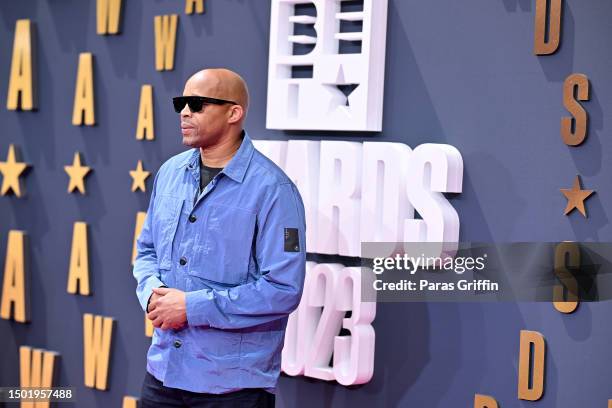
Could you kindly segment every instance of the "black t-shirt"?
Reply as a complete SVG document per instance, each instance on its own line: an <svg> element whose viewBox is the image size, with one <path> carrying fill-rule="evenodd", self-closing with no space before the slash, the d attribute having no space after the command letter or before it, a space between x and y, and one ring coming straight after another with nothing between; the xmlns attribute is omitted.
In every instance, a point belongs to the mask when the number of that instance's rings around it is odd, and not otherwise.
<svg viewBox="0 0 612 408"><path fill-rule="evenodd" d="M208 184L223 168L216 168L205 166L202 161L200 156L200 180L199 193L201 193Z"/></svg>

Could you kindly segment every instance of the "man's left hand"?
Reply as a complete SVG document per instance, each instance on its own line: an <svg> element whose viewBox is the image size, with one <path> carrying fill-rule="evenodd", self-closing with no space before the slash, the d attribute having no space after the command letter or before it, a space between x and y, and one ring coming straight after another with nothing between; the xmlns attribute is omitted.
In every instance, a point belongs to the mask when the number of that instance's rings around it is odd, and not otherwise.
<svg viewBox="0 0 612 408"><path fill-rule="evenodd" d="M174 329L178 329L184 326L187 322L186 311L186 301L185 292L172 288L162 288L153 288L153 292L161 296L151 303L149 307L150 312L147 314L147 318L152 321L154 327L164 330Z"/></svg>

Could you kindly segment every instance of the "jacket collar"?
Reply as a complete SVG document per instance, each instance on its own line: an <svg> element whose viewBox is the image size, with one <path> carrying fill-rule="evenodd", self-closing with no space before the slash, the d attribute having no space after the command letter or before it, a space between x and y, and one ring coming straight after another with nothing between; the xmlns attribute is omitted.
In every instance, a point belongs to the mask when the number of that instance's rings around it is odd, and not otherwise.
<svg viewBox="0 0 612 408"><path fill-rule="evenodd" d="M242 182L254 152L254 147L252 142L246 131L243 130L241 145L227 165L223 169L221 172L235 181ZM185 158L179 165L180 168L187 166L187 169L193 170L199 167L200 148L193 148L192 153Z"/></svg>

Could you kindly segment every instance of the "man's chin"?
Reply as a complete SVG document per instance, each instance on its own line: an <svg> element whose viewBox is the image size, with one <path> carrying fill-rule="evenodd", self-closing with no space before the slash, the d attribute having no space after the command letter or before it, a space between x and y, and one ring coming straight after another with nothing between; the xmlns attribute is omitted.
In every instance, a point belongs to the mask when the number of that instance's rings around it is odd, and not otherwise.
<svg viewBox="0 0 612 408"><path fill-rule="evenodd" d="M188 136L183 136L182 139L183 146L184 145L188 147L195 147L195 140L192 138Z"/></svg>

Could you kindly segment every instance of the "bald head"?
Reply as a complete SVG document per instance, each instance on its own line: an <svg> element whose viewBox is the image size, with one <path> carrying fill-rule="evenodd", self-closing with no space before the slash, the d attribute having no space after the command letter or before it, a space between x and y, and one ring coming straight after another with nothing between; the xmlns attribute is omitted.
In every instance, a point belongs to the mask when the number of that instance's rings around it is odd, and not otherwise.
<svg viewBox="0 0 612 408"><path fill-rule="evenodd" d="M201 96L205 96L233 101L242 106L245 112L248 110L249 98L248 89L246 83L240 75L230 70L222 68L200 70L189 78L185 86L185 90L189 88L192 92L197 93Z"/></svg>
<svg viewBox="0 0 612 408"><path fill-rule="evenodd" d="M200 107L197 111L192 111L192 106L184 105L180 112L181 130L183 137L183 144L193 147L204 148L210 150L214 146L220 146L221 150L230 152L240 145L242 139L243 129L249 102L248 90L245 81L237 74L227 69L205 69L194 74L187 80L182 96L201 96L235 102L235 104L225 103L209 103Z"/></svg>

